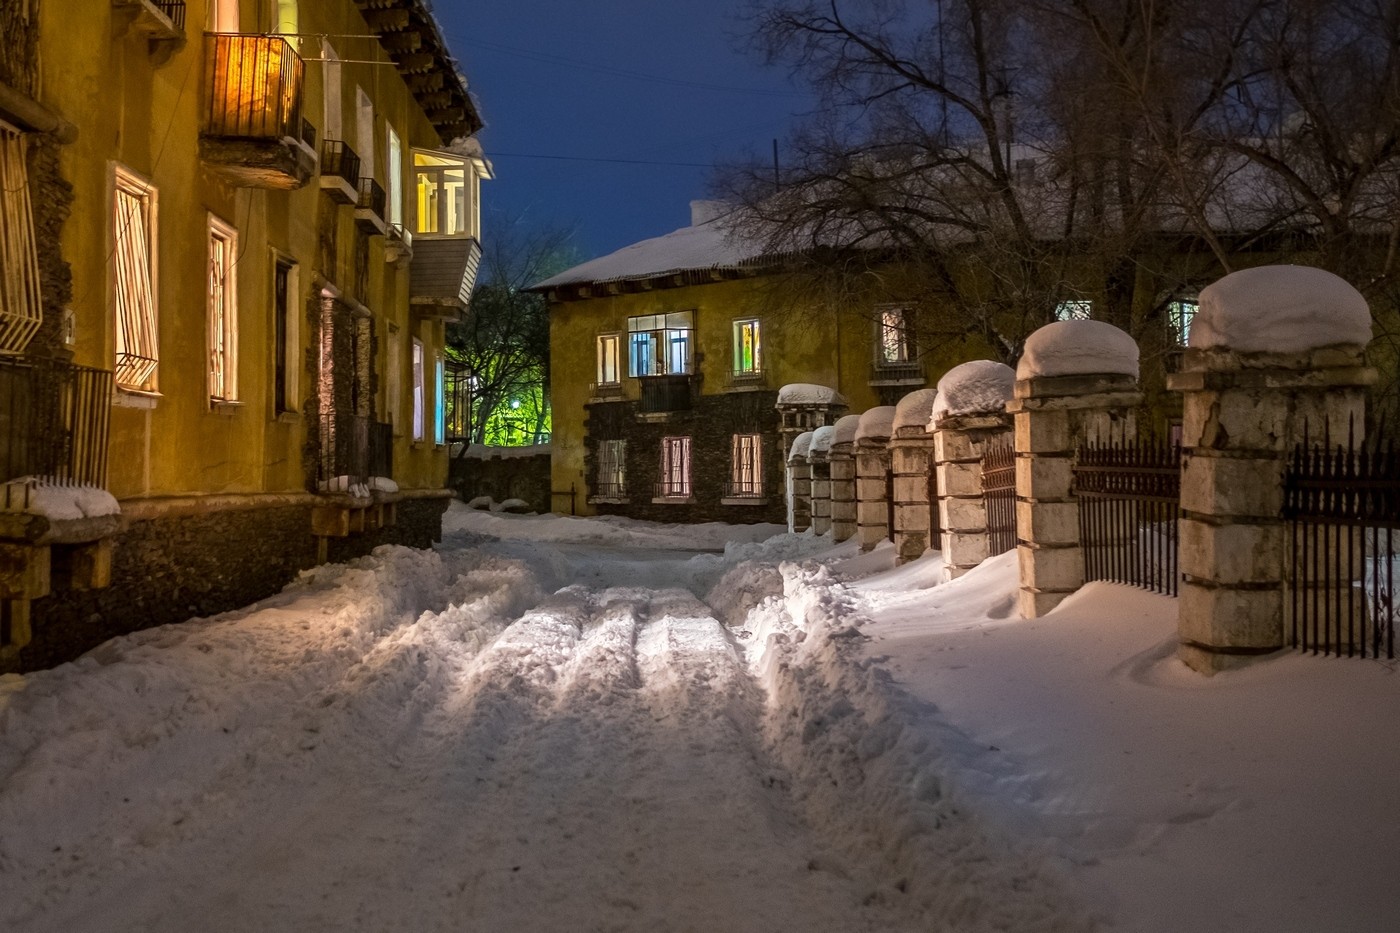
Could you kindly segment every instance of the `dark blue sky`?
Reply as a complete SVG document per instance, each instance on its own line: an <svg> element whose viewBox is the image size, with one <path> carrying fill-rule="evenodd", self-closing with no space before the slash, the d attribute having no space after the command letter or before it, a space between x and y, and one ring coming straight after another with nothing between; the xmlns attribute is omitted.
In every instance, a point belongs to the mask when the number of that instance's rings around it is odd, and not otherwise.
<svg viewBox="0 0 1400 933"><path fill-rule="evenodd" d="M743 0L511 0L491 3L439 0L434 7L449 44L462 63L487 125L479 136L498 178L483 186L485 237L503 222L576 227L575 245L585 259L688 224L690 199L705 197L710 163L750 149L766 154L809 98L794 89L784 70L767 68L756 54L738 48Z"/></svg>

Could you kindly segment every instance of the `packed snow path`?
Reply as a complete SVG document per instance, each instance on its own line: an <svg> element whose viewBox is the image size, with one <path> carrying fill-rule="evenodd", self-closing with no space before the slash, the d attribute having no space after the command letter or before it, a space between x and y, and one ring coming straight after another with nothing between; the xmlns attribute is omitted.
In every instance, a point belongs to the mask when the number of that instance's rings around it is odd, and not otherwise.
<svg viewBox="0 0 1400 933"><path fill-rule="evenodd" d="M0 821L0 927L30 931L132 930L843 931L931 929L927 902L901 895L907 883L878 858L882 841L832 837L862 831L811 818L816 795L794 793L794 775L765 740L768 703L734 634L700 598L738 558L463 539L435 555L392 548L356 565L321 569L279 596L241 613L121 638L71 666L0 686ZM1036 929L1073 929L1008 853L1009 869L985 871L989 852L954 834L970 865L945 867L959 889L949 912L967 929L1031 929L976 905L1000 898L975 890L978 873L1031 896ZM762 593L727 592L727 604L753 603Z"/></svg>

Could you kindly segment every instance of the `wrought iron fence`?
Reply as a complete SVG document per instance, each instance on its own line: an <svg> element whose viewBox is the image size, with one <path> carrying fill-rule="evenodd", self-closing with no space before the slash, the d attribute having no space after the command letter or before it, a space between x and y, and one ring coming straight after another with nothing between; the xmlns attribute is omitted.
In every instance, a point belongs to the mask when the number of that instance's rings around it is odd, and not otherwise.
<svg viewBox="0 0 1400 933"><path fill-rule="evenodd" d="M58 485L87 485L102 488L106 481L108 425L112 391L112 372L44 358L0 356L0 459L1 481L32 475Z"/></svg>
<svg viewBox="0 0 1400 933"><path fill-rule="evenodd" d="M1350 440L1344 445L1302 443L1294 449L1285 472L1283 514L1288 523L1289 575L1288 635L1291 646L1317 654L1395 658L1397 538L1400 533L1400 462L1391 443L1374 441L1361 446Z"/></svg>
<svg viewBox="0 0 1400 933"><path fill-rule="evenodd" d="M651 376L639 378L640 394L638 410L644 413L653 413L690 410L692 406L691 391L691 379L689 375L671 375L667 376Z"/></svg>
<svg viewBox="0 0 1400 933"><path fill-rule="evenodd" d="M1084 557L1085 579L1122 582L1173 596L1178 595L1178 573L1181 447L1153 438L1128 441L1087 443L1079 447L1074 468L1074 491L1079 503L1080 539Z"/></svg>
<svg viewBox="0 0 1400 933"><path fill-rule="evenodd" d="M985 450L981 462L983 499L987 518L989 556L999 555L1015 548L1017 543L1017 534L1015 500L1015 452L1011 444L995 444Z"/></svg>
<svg viewBox="0 0 1400 933"><path fill-rule="evenodd" d="M277 36L206 33L206 82L208 109L206 131L210 136L244 138L301 138L303 124L301 111L304 63L287 41Z"/></svg>

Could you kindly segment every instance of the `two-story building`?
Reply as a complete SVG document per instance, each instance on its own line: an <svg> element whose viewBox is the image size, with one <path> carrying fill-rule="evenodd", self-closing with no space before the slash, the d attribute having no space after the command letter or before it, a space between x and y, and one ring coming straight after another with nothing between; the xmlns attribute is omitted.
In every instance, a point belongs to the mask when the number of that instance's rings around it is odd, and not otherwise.
<svg viewBox="0 0 1400 933"><path fill-rule="evenodd" d="M438 536L447 498L445 323L465 312L480 256L479 194L491 168L473 137L483 122L425 0L16 0L0 16L8 34L0 74L0 171L6 203L0 230L0 482L0 670L33 668L63 660L119 632L232 608L275 591L307 565L366 552L379 543L427 544Z"/></svg>

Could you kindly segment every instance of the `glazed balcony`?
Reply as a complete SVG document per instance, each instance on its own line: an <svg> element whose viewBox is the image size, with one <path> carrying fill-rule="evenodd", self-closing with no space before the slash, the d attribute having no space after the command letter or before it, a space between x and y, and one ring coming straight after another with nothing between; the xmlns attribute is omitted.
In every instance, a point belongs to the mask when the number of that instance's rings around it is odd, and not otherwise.
<svg viewBox="0 0 1400 933"><path fill-rule="evenodd" d="M302 187L310 180L315 168L315 149L306 144L307 127L302 118L304 63L286 40L277 36L220 33L205 34L205 124L200 141L200 158L210 169L236 186L289 190Z"/></svg>
<svg viewBox="0 0 1400 933"><path fill-rule="evenodd" d="M342 204L356 204L359 199L360 169L361 163L359 155L344 141L329 138L324 140L321 149L319 187L334 200Z"/></svg>

